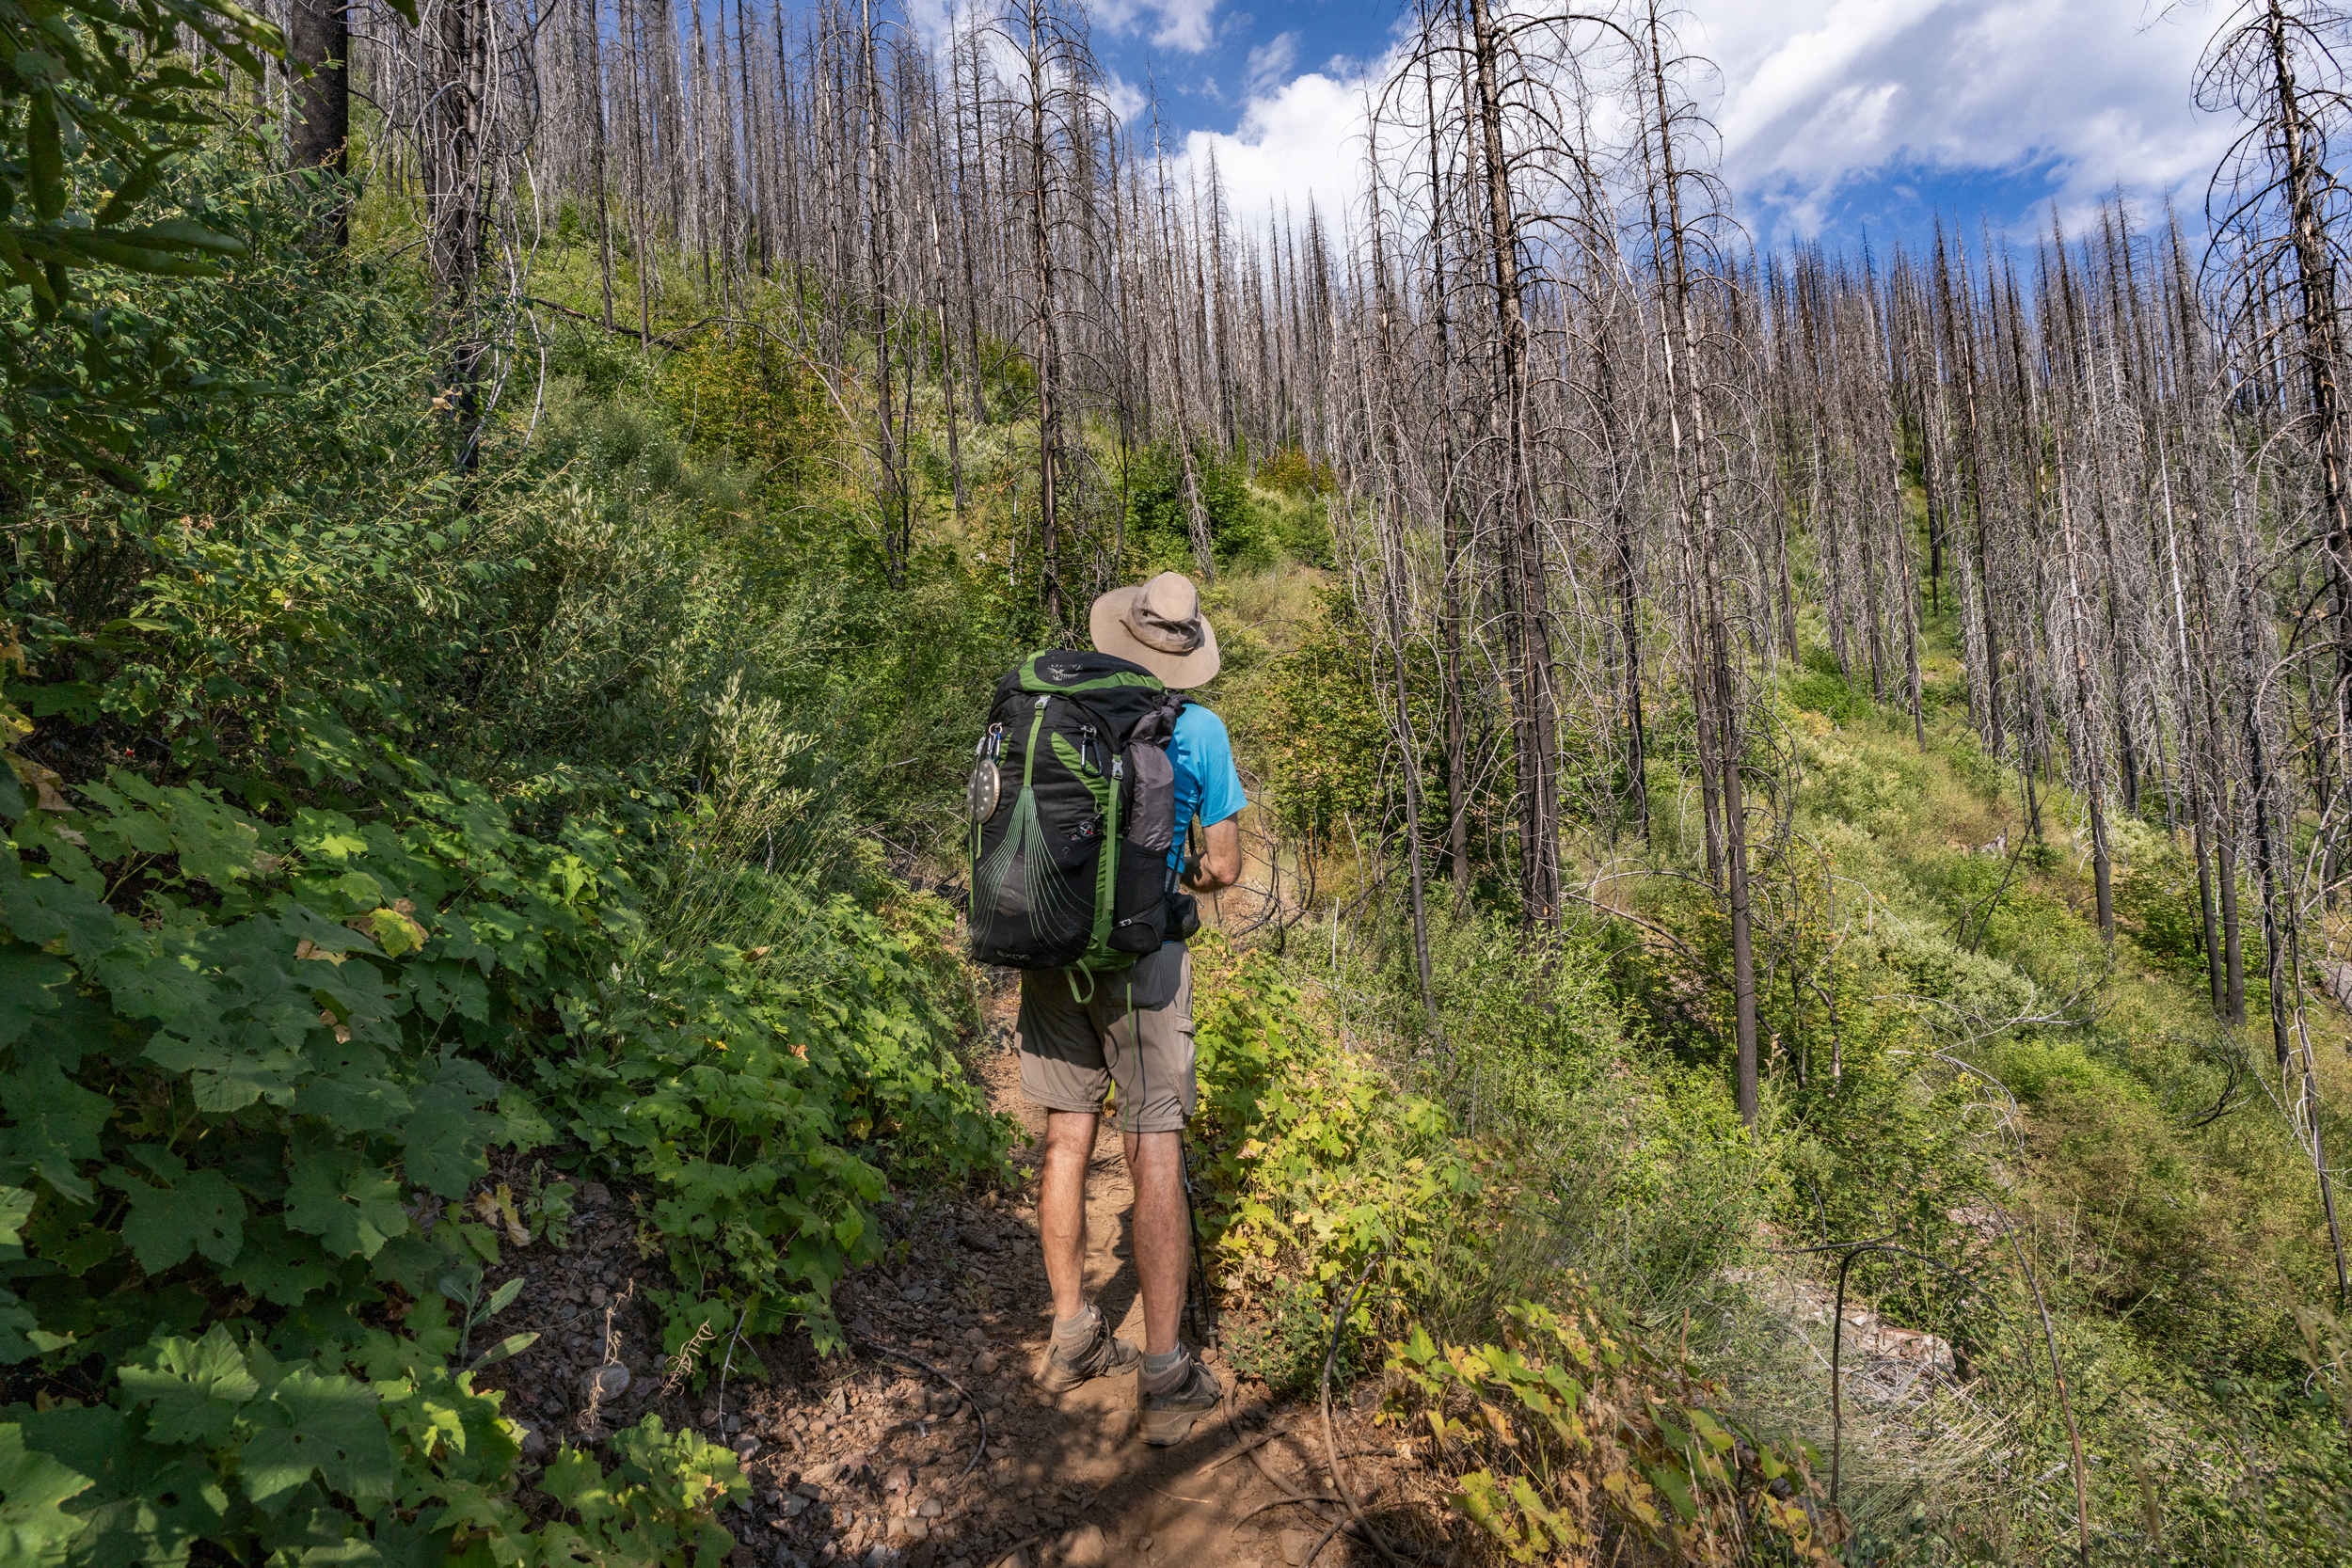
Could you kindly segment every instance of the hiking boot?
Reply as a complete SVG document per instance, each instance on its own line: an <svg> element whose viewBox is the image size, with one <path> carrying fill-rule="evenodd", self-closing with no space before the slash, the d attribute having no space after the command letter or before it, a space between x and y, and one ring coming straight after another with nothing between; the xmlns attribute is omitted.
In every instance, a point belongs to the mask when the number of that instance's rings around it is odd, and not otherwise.
<svg viewBox="0 0 2352 1568"><path fill-rule="evenodd" d="M1127 1341L1115 1338L1098 1308L1090 1307L1095 1333L1087 1345L1075 1352L1066 1352L1057 1347L1052 1348L1036 1382L1048 1392L1059 1395L1091 1379L1136 1370L1141 1365L1141 1354Z"/></svg>
<svg viewBox="0 0 2352 1568"><path fill-rule="evenodd" d="M1143 1401L1142 1438L1152 1446L1171 1446L1184 1440L1200 1417L1219 1408L1224 1393L1216 1377L1190 1353L1186 1353L1180 1380L1161 1393L1145 1393Z"/></svg>

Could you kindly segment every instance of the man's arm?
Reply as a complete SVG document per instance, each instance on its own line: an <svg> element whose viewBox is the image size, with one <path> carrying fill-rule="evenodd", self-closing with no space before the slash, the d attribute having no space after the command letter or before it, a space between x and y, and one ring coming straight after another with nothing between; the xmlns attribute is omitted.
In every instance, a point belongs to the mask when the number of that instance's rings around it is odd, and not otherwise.
<svg viewBox="0 0 2352 1568"><path fill-rule="evenodd" d="M1202 829L1200 854L1189 879L1189 885L1197 892L1213 893L1233 885L1241 875L1242 860L1237 814Z"/></svg>

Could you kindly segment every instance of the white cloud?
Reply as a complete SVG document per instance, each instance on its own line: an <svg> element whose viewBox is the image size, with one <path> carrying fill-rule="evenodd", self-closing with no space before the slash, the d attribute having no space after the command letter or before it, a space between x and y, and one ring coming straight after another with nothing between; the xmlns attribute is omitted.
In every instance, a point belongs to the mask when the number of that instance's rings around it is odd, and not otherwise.
<svg viewBox="0 0 2352 1568"><path fill-rule="evenodd" d="M1248 55L1246 69L1246 94L1253 100L1280 88L1295 65L1300 36L1296 31L1285 31L1265 43L1252 48Z"/></svg>
<svg viewBox="0 0 2352 1568"><path fill-rule="evenodd" d="M2118 186L2137 197L2178 192L2189 212L2233 128L2195 110L2189 77L2214 21L2210 8L2191 8L2182 21L2103 0L1689 0L1682 43L1716 63L1717 75L1688 84L1712 114L1739 216L1762 242L1817 232L1839 194L1875 180L1915 188L1931 202L1941 180L2042 174L2071 219ZM1203 174L1213 148L1237 220L1260 227L1271 203L1301 218L1311 195L1328 221L1360 214L1367 91L1375 92L1399 57L1394 43L1362 62L1342 61L1285 80L1297 50L1289 32L1251 51L1244 112L1232 132L1191 132L1184 155Z"/></svg>
<svg viewBox="0 0 2352 1568"><path fill-rule="evenodd" d="M1206 49L1211 41L1213 17L1218 0L1154 0L1152 8L1159 14L1161 24L1152 39L1155 46L1197 54Z"/></svg>
<svg viewBox="0 0 2352 1568"><path fill-rule="evenodd" d="M2084 205L2118 186L2146 196L2202 182L2231 131L2193 107L2190 75L2215 17L2204 7L2160 18L2108 0L1695 0L1684 42L1711 56L1721 69L1722 95L1714 115L1723 138L1724 168L1752 229L1809 232L1840 187L1878 173L1954 174L2048 171L2052 194L2069 208Z"/></svg>
<svg viewBox="0 0 2352 1568"><path fill-rule="evenodd" d="M1233 217L1248 229L1263 230L1270 212L1278 216L1286 207L1293 220L1303 225L1311 199L1328 224L1340 219L1356 205L1364 182L1365 83L1310 72L1251 95L1234 133L1194 131L1184 140L1184 160L1192 174L1204 181L1213 152Z"/></svg>
<svg viewBox="0 0 2352 1568"><path fill-rule="evenodd" d="M1097 0L1088 9L1097 24L1111 34L1120 36L1139 34L1150 28L1149 39L1153 46L1194 55L1206 50L1214 40L1215 14L1220 0Z"/></svg>
<svg viewBox="0 0 2352 1568"><path fill-rule="evenodd" d="M1195 55L1209 48L1215 40L1215 14L1221 0L1093 0L1082 9L1093 26L1115 39L1148 35L1152 46ZM901 0L916 32L934 49L943 49L957 27L993 14L992 0Z"/></svg>
<svg viewBox="0 0 2352 1568"><path fill-rule="evenodd" d="M1102 85L1103 100L1125 128L1132 130L1141 124L1150 108L1149 101L1144 91L1114 71L1105 72Z"/></svg>

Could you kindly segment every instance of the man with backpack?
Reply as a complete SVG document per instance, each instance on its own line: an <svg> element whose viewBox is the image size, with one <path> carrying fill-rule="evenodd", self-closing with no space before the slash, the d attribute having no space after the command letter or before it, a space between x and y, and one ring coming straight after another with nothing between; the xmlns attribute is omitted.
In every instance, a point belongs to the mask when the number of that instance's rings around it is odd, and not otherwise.
<svg viewBox="0 0 2352 1568"><path fill-rule="evenodd" d="M1247 803L1223 721L1184 695L1217 673L1220 655L1192 581L1175 572L1099 597L1089 614L1095 654L1038 654L1001 683L973 787L973 946L976 958L1023 968L1018 1027L1023 1092L1047 1113L1038 1217L1057 1321L1040 1385L1059 1393L1096 1377L1137 1373L1146 1443L1174 1445L1223 1398L1218 1381L1178 1338L1191 1244L1181 1137L1197 1101L1188 937L1197 927L1196 904L1179 886L1209 893L1233 884L1242 869L1237 815ZM1105 1094L1113 1089L1133 1189L1133 1253L1145 1316L1142 1350L1119 1338L1085 1291L1086 1179ZM1185 869L1185 824L1196 815L1204 825L1196 861Z"/></svg>

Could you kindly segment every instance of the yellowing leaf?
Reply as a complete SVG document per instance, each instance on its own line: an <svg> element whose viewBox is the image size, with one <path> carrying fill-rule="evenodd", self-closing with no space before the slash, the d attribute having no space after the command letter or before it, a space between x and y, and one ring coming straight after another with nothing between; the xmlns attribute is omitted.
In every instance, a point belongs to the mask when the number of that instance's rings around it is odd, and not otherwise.
<svg viewBox="0 0 2352 1568"><path fill-rule="evenodd" d="M60 793L63 780L55 770L11 752L0 752L21 779L35 789L37 809L62 814L72 809L71 802ZM74 835L73 842L85 842ZM61 836L69 831L59 830Z"/></svg>
<svg viewBox="0 0 2352 1568"><path fill-rule="evenodd" d="M388 956L396 958L421 948L429 936L406 910L395 906L378 908L347 923L373 939ZM407 899L402 899L399 904L414 908Z"/></svg>

